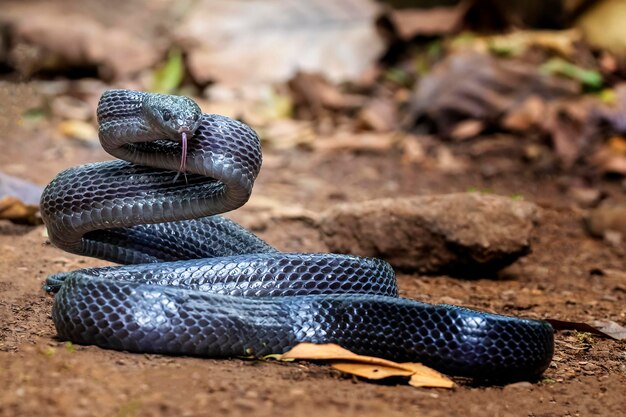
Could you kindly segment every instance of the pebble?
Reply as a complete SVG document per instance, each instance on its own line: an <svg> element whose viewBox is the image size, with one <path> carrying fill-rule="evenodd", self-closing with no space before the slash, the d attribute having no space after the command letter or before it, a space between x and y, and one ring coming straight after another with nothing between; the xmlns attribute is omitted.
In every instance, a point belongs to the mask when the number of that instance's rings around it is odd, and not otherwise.
<svg viewBox="0 0 626 417"><path fill-rule="evenodd" d="M514 390L520 390L520 389L524 390L531 389L533 388L533 384L529 382L525 381L521 381L523 382L518 382L506 385L503 389L507 391Z"/></svg>
<svg viewBox="0 0 626 417"><path fill-rule="evenodd" d="M626 236L626 203L608 202L602 204L597 208L591 211L586 220L588 231L594 236L607 238L612 242L617 240L621 241L623 236Z"/></svg>
<svg viewBox="0 0 626 417"><path fill-rule="evenodd" d="M580 187L571 187L568 192L571 197L582 207L594 207L600 202L604 195L600 190L594 188Z"/></svg>

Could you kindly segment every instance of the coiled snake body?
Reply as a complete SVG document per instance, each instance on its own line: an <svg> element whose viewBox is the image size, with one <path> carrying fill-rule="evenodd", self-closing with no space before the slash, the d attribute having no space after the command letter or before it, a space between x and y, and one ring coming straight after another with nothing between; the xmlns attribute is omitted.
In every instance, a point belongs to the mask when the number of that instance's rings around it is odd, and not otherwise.
<svg viewBox="0 0 626 417"><path fill-rule="evenodd" d="M46 289L56 293L52 315L59 337L73 342L130 351L211 356L255 356L284 352L299 342L336 343L359 354L373 355L400 361L419 361L451 374L478 378L511 379L530 378L540 375L550 363L553 351L553 329L546 322L498 316L449 305L431 305L398 297L394 273L385 261L338 254L296 254L279 252L246 230L217 214L235 209L247 201L261 164L261 149L256 133L244 124L222 116L205 114L188 98L111 89L103 94L98 107L99 135L104 149L123 160L87 164L61 172L46 188L40 205L52 244L67 251L129 265L86 269L52 275L47 280ZM175 171L186 164L186 177L178 176ZM182 165L179 157L187 144Z"/></svg>

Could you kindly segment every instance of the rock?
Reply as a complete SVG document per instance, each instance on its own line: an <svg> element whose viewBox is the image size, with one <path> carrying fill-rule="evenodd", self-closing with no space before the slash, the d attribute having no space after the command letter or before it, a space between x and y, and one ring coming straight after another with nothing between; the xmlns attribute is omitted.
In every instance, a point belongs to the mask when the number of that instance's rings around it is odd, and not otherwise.
<svg viewBox="0 0 626 417"><path fill-rule="evenodd" d="M608 238L609 241L619 240L620 242L622 237L626 237L626 203L621 203L606 201L595 209L591 211L586 220L586 224L589 232L594 236Z"/></svg>
<svg viewBox="0 0 626 417"><path fill-rule="evenodd" d="M582 207L592 207L597 206L600 201L607 195L600 190L595 188L581 187L572 187L568 190L568 194Z"/></svg>
<svg viewBox="0 0 626 417"><path fill-rule="evenodd" d="M394 101L388 98L374 98L367 103L360 111L357 116L359 123L363 128L372 130L376 132L388 132L397 129L398 123L397 105Z"/></svg>
<svg viewBox="0 0 626 417"><path fill-rule="evenodd" d="M504 390L509 391L526 390L530 390L533 388L533 384L527 381L522 381L520 382L519 382L508 384L504 387Z"/></svg>
<svg viewBox="0 0 626 417"><path fill-rule="evenodd" d="M506 197L473 193L454 194L379 200L337 206L322 215L319 224L322 237L330 251L385 259L398 269L423 273L452 273L458 275L469 275L494 272L510 264L520 257L530 252L530 240L538 214L538 207L532 203L514 200Z"/></svg>
<svg viewBox="0 0 626 417"><path fill-rule="evenodd" d="M96 67L101 78L127 78L153 66L164 52L164 44L160 41L164 16L171 15L166 5L162 7L147 1L130 2L113 7L91 3L91 10L78 2L70 4L55 2L32 1L3 4L2 19L7 25L13 47L9 54L9 61L16 67L23 77L28 78L37 72L49 70L57 71L73 67L85 68ZM136 19L141 15L133 12L139 8L146 9L145 18ZM115 30L111 30L111 22L116 22Z"/></svg>
<svg viewBox="0 0 626 417"><path fill-rule="evenodd" d="M351 80L360 76L376 61L385 48L383 40L377 33L375 24L380 8L373 0L346 0L331 2L321 0L280 2L269 0L251 2L243 0L225 2L217 0L206 0L201 2L195 2L179 24L175 35L185 54L190 73L197 82L204 83L211 81L232 86L277 83L282 83L292 78L299 70L320 74L335 83ZM211 23L207 25L207 15Z"/></svg>
<svg viewBox="0 0 626 417"><path fill-rule="evenodd" d="M0 198L9 197L14 197L19 199L26 204L33 205L39 205L39 202L43 187L25 180L8 175L0 172Z"/></svg>

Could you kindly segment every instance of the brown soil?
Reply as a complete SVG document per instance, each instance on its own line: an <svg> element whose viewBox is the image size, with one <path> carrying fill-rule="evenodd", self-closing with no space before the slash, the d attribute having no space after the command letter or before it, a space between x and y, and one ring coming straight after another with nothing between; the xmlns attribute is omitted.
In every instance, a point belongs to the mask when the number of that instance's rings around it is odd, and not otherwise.
<svg viewBox="0 0 626 417"><path fill-rule="evenodd" d="M623 415L626 378L626 349L624 343L573 332L557 332L555 358L542 381L491 387L474 385L461 379L456 390L417 389L397 383L379 384L353 379L322 365L307 363L279 363L236 359L222 360L135 354L105 350L90 346L68 346L56 339L50 315L52 300L41 291L42 282L49 273L104 264L100 261L71 255L47 245L43 227L25 227L0 221L0 416L155 416L246 415L291 416L314 414L330 416L410 415L549 416ZM400 275L402 295L429 302L446 302L525 317L586 321L593 319L610 319L623 324L626 320L626 249L588 237L581 224L585 213L561 192L562 178L532 176L522 164L512 173L488 180L480 178L477 166L468 173L453 176L401 164L396 153L361 155L346 153L332 155L294 150L281 152L266 152L265 164L249 205L229 215L248 226L253 226L262 237L283 250L317 251L321 245L312 234L298 235L299 227L277 229L258 222L260 202L279 201L286 208L298 206L317 212L341 201L360 201L373 198L430 194L488 188L503 195L520 194L543 207L543 215L533 243L533 253L503 271L497 279L462 280L457 278ZM2 171L45 184L61 169L84 162L108 159L101 149L74 142L35 135L27 140L11 142L0 155ZM599 185L617 199L624 199L624 193L610 184Z"/></svg>

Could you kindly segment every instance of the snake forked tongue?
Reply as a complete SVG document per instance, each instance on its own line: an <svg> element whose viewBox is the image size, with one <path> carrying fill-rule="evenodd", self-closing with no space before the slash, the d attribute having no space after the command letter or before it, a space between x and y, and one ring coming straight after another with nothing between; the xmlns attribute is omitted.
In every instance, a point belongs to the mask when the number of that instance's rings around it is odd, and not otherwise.
<svg viewBox="0 0 626 417"><path fill-rule="evenodd" d="M179 170L180 172L184 173L186 172L186 168L187 148L187 137L186 132L182 132L182 149L181 162Z"/></svg>

